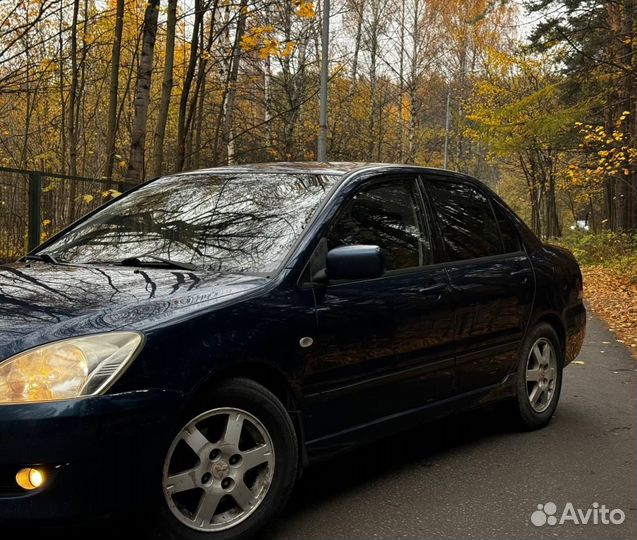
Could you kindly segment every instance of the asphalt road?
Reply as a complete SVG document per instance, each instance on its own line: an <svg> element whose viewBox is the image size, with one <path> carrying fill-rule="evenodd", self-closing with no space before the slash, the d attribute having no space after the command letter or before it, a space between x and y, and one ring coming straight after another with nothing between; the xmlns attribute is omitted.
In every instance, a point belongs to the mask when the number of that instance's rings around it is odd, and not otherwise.
<svg viewBox="0 0 637 540"><path fill-rule="evenodd" d="M566 368L560 406L549 428L530 433L513 432L498 414L488 409L427 425L307 470L282 516L260 537L265 540L407 538L422 539L534 539L558 537L562 539L637 539L637 440L636 433L637 399L636 384L637 366L626 349L600 321L590 316L586 343L579 358L585 364ZM0 531L1 539L17 538L139 538L139 530L103 525L91 529L75 529ZM594 503L622 511L626 515L623 524L593 524ZM550 502L554 503L556 525L535 526L530 519L533 512ZM567 503L572 503L574 512L591 510L589 524L558 523ZM621 513L615 512L614 519L621 519Z"/></svg>
<svg viewBox="0 0 637 540"><path fill-rule="evenodd" d="M578 359L583 365L573 364L565 370L561 401L550 425L543 430L527 433L512 432L497 414L486 410L435 423L384 441L308 471L283 516L267 533L268 540L299 539L396 539L400 538L427 539L534 539L558 537L562 539L637 539L637 413L636 364L627 350L598 319L589 316L586 342ZM567 502L584 512L596 502L611 509L620 508L626 515L622 525L560 523L535 527L530 519L538 504L555 503L557 510L554 516L560 518Z"/></svg>

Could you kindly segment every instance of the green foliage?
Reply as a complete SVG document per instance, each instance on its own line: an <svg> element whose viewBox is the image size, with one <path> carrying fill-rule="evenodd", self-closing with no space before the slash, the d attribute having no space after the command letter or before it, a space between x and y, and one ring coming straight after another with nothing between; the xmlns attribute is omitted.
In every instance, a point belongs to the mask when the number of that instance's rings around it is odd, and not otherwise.
<svg viewBox="0 0 637 540"><path fill-rule="evenodd" d="M616 273L627 277L631 283L637 283L637 234L617 232L606 232L598 234L583 232L572 232L557 240L560 245L570 250L582 265L598 265L603 266Z"/></svg>

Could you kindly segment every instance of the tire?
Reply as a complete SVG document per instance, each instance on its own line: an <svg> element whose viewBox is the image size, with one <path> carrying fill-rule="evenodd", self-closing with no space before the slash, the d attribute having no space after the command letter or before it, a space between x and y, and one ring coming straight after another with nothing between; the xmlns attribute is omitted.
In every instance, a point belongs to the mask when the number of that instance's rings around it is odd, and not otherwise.
<svg viewBox="0 0 637 540"><path fill-rule="evenodd" d="M516 398L507 404L508 410L516 427L525 430L535 430L545 427L550 421L557 407L562 386L563 354L559 339L553 327L547 323L540 323L529 332L522 347L517 369L516 386ZM553 359L548 358L552 355Z"/></svg>
<svg viewBox="0 0 637 540"><path fill-rule="evenodd" d="M210 400L187 415L166 454L161 479L161 491L158 503L159 508L154 526L155 537L173 540L233 540L253 537L261 528L278 515L285 505L296 480L298 463L298 444L294 428L286 409L276 396L264 387L249 379L235 378L227 381L212 391Z"/></svg>

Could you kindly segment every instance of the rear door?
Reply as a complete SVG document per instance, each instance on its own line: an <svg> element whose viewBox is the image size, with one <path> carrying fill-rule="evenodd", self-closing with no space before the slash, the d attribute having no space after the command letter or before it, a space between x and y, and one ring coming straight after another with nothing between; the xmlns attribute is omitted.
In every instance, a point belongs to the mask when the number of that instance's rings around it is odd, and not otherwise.
<svg viewBox="0 0 637 540"><path fill-rule="evenodd" d="M456 390L460 393L493 385L503 380L516 361L518 351L530 316L534 294L534 278L532 268L515 229L506 214L506 210L475 184L459 180L433 177L424 179L429 202L443 243L441 256L445 261L453 293L454 314L454 337L456 356Z"/></svg>
<svg viewBox="0 0 637 540"><path fill-rule="evenodd" d="M317 309L318 332L312 352L311 368L305 381L306 396L315 398L308 412L314 419L307 424L322 434L335 432L375 421L383 417L412 410L451 396L453 388L453 315L447 274L443 266L432 264L431 236L427 220L423 219L423 200L415 176L394 176L375 180L361 187L336 218L320 246L319 257L331 249L345 245L368 244L381 246L387 270L380 278L334 282L314 287Z"/></svg>

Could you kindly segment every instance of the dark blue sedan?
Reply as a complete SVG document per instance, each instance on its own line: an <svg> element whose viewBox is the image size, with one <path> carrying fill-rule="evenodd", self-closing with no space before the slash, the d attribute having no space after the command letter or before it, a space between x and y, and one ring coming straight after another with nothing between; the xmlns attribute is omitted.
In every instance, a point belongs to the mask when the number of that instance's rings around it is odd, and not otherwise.
<svg viewBox="0 0 637 540"><path fill-rule="evenodd" d="M445 171L407 166L289 163L208 169L168 176L147 182L76 222L18 262L0 267L0 519L56 519L105 514L138 507L162 536L177 539L238 539L255 533L283 507L301 470L311 463L433 418L499 401L523 428L536 429L548 424L558 404L563 368L579 353L585 329L581 274L575 259L564 250L542 244L497 196L473 178Z"/></svg>

